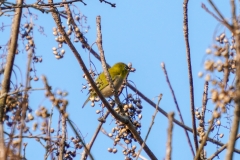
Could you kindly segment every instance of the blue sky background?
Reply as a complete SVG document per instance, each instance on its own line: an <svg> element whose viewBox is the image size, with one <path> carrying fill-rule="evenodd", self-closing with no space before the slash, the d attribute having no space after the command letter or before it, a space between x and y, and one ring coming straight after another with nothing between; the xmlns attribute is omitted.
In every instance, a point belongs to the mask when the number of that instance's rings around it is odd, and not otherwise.
<svg viewBox="0 0 240 160"><path fill-rule="evenodd" d="M101 15L102 21L103 46L107 62L112 65L118 62L131 62L136 69L136 73L130 73L128 79L134 82L138 89L142 92L149 98L157 102L157 96L162 92L163 98L159 106L168 112L175 111L175 118L179 119L170 91L159 63L164 62L168 71L169 77L183 115L186 125L191 127L190 103L188 73L187 69L185 43L183 35L183 1L158 1L154 0L144 1L122 1L118 0L112 1L117 7L113 8L96 0L87 2L87 7L80 3L75 4L87 18L87 25L91 27L86 35L85 35L90 45L94 43L96 39L96 16ZM33 13L38 14L38 20L33 22L38 26L43 26L46 36L42 35L35 28L34 35L36 46L36 55L43 57L43 62L36 64L37 76L46 75L53 90L61 89L70 93L67 97L69 104L67 109L70 117L76 124L85 138L85 142L89 142L98 124L97 118L100 116L94 113L99 108L97 104L93 109L89 104L83 110L81 107L87 97L87 91L81 92L82 85L87 82L82 78L83 72L80 67L74 56L66 45L63 46L66 51L64 58L60 60L56 60L52 52L52 47L56 47L57 45L52 34L52 29L55 25L53 20L51 14L42 14L38 11L31 10ZM215 19L201 8L201 3L206 4L210 10L212 10L206 0L200 1L189 1L188 13L189 17L189 39L190 43L194 89L195 107L200 107L202 103L202 98L204 79L198 79L198 72L203 70L203 64L205 57L205 51L214 41L215 32L219 34L226 31ZM155 122L147 142L148 145L156 156L160 159L165 158L168 121L160 112L156 117ZM174 124L172 159L193 159L183 129ZM97 159L113 159L120 160L124 157L121 152L122 148L118 146L118 152L116 155L107 152L107 148L112 146L113 142L106 136L100 133L92 149L93 156ZM41 145L34 140L27 140L28 143L26 155L27 159L42 160L45 152ZM35 91L30 94L30 107L35 111L41 104L50 109L52 104L44 97L44 91ZM148 128L155 110L143 101L143 114L141 136L145 137ZM22 83L25 84L26 62L27 56L25 52L16 55L16 65L21 68L23 79ZM220 1L217 5L224 15L230 19L230 3L227 1ZM88 55L88 51L83 49L79 43L74 44L88 67L89 66ZM5 45L10 33L10 28L6 27L4 32L0 32L0 44ZM208 142L207 147L207 158L216 151L217 147ZM57 130L58 112L54 109L53 122L53 127ZM0 17L0 24L10 25L11 21L9 17ZM104 125L104 129L110 132L112 125L110 116ZM221 127L220 132L226 135L220 140L225 143L228 138L228 130ZM43 84L41 80L37 82L31 82L32 88L43 88ZM91 56L94 63L98 67L98 72L102 71L101 64ZM208 109L214 109L211 101L208 102ZM69 127L69 137L74 135ZM225 156L225 152L220 154L220 160ZM35 121L41 122L41 119L35 117ZM16 70L20 82L20 72ZM235 154L234 159L240 158L240 156ZM142 155L148 158L143 150ZM92 47L97 51L96 44ZM22 22L28 22L24 18ZM65 26L67 20L63 20ZM189 134L192 139L192 133ZM38 133L33 132L34 135Z"/></svg>

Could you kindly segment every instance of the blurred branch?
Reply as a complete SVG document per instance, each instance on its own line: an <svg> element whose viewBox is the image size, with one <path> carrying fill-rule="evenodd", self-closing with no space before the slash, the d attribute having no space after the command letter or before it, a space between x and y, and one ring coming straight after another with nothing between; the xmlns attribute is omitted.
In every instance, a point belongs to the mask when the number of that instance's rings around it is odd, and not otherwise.
<svg viewBox="0 0 240 160"><path fill-rule="evenodd" d="M220 12L212 1L213 0L208 0L211 5L215 11L221 19L222 23L232 32L233 32L233 26L230 25L225 19L222 15L221 12Z"/></svg>
<svg viewBox="0 0 240 160"><path fill-rule="evenodd" d="M61 130L62 134L60 143L59 152L59 160L63 160L64 158L65 148L66 134L66 118L64 114L61 114L61 119L62 125ZM64 113L66 113L65 109L63 112Z"/></svg>
<svg viewBox="0 0 240 160"><path fill-rule="evenodd" d="M233 0L231 0L231 6L232 16L231 14L233 25L233 30L229 30L233 33L235 39L236 51L237 58L236 61L237 65L236 72L236 94L234 98L235 104L234 115L232 124L231 131L227 147L227 150L225 159L228 160L232 160L233 158L233 152L236 141L236 137L239 129L240 111L240 64L239 66L240 60L240 43L239 26L238 21L236 17L236 8L235 1Z"/></svg>
<svg viewBox="0 0 240 160"><path fill-rule="evenodd" d="M39 10L43 12L51 12L50 10L46 10L43 8L53 6L58 7L62 7L62 5L67 4L71 4L75 2L81 2L85 5L88 5L81 0L70 0L72 1L59 2L57 3L39 4L39 2L31 4L21 4L23 5L15 4L10 2L6 2L6 1L1 4L5 6L6 7L0 7L0 11L1 9L2 11L7 9L20 8L33 8Z"/></svg>
<svg viewBox="0 0 240 160"><path fill-rule="evenodd" d="M202 108L201 117L199 123L205 124L205 115L206 109L208 98L208 81L205 81L203 94L202 103ZM204 125L202 126L199 125L199 127L202 127L203 131L205 131L205 127ZM203 147L201 154L204 155L204 149Z"/></svg>
<svg viewBox="0 0 240 160"><path fill-rule="evenodd" d="M2 98L4 98L4 96L9 95L18 94L27 90L27 91L31 91L42 90L46 90L43 88L36 88L32 89L28 88L30 89L27 88L26 89L18 90L18 89L12 92L6 93L0 96L0 100Z"/></svg>
<svg viewBox="0 0 240 160"><path fill-rule="evenodd" d="M222 23L223 23L221 19L218 18L215 14L210 11L209 10L205 5L205 4L202 3L201 7L208 13L213 16L216 20Z"/></svg>
<svg viewBox="0 0 240 160"><path fill-rule="evenodd" d="M161 63L161 66L165 75L166 79L167 82L173 97L175 105L177 109L178 113L179 116L182 124L184 124L184 121L181 113L180 106L179 108L178 103L173 89L171 85L170 81L168 77L167 71L164 63ZM185 134L187 138L188 143L193 156L194 157L195 155L192 144L190 140L189 134L188 133L186 129L183 130L185 130Z"/></svg>
<svg viewBox="0 0 240 160"><path fill-rule="evenodd" d="M174 112L170 112L168 115L169 120L169 124L167 133L168 137L167 139L166 156L165 160L171 160L172 146L172 136L173 124Z"/></svg>
<svg viewBox="0 0 240 160"><path fill-rule="evenodd" d="M20 110L21 114L21 121L20 136L19 151L19 155L20 157L22 142L22 137L23 131L25 124L26 114L28 106L27 104L28 102L28 90L30 81L29 77L30 72L31 64L33 53L34 52L32 48L30 49L29 49L28 53L28 57L26 71L26 76L25 89L22 102L20 104L21 112Z"/></svg>
<svg viewBox="0 0 240 160"><path fill-rule="evenodd" d="M18 8L20 9L16 9L15 12L12 25L11 36L9 42L9 46L6 63L4 71L4 76L1 88L1 95L2 95L6 94L1 100L0 98L0 159L6 159L5 147L4 142L4 130L3 123L4 111L6 100L7 94L9 92L9 90L11 78L12 69L14 64L15 54L16 53L18 37L19 33L19 29L21 20L22 12L22 8ZM17 0L17 4L20 5L23 3L23 0Z"/></svg>
<svg viewBox="0 0 240 160"><path fill-rule="evenodd" d="M213 159L220 154L223 150L227 148L228 143L227 143L220 148L212 155L208 158L208 160L212 160ZM236 138L236 140L240 138L240 134L238 134Z"/></svg>
<svg viewBox="0 0 240 160"><path fill-rule="evenodd" d="M108 116L110 112L108 110L107 113L100 119L102 120L99 124L90 142L87 146L87 147L90 152L93 145L93 143L94 143L96 139L98 134L99 134L100 130L101 129L103 124ZM83 160L87 159L88 154L87 153L85 150L84 151L81 157L81 160Z"/></svg>
<svg viewBox="0 0 240 160"><path fill-rule="evenodd" d="M72 122L69 117L65 114L67 112L63 112L63 111L60 107L58 103L55 104L57 105L55 105L58 110L63 116L67 116L65 117L66 119L66 120L72 129L78 139L79 139L83 146L90 156L91 159L94 160L93 156L91 154L87 148L84 142L83 141L83 140L76 129L72 123ZM42 76L43 82L46 89L49 97L54 97L54 95L51 91L51 87L48 84L47 80L45 76ZM53 104L55 99L55 98L52 98L51 100ZM65 105L67 105L66 103Z"/></svg>
<svg viewBox="0 0 240 160"><path fill-rule="evenodd" d="M184 0L183 5L183 16L184 14L183 23L183 28L184 36L186 47L187 62L188 66L189 83L190 91L190 102L191 106L190 108L192 121L193 135L194 142L196 151L198 150L198 143L197 136L196 125L195 116L194 95L194 90L192 74L191 59L190 49L188 33L188 0Z"/></svg>
<svg viewBox="0 0 240 160"><path fill-rule="evenodd" d="M210 132L212 128L213 124L215 118L213 116L210 121L210 122L207 132L204 136L202 140L199 148L198 149L195 157L194 160L199 160L200 153L202 152L203 148L204 147Z"/></svg>

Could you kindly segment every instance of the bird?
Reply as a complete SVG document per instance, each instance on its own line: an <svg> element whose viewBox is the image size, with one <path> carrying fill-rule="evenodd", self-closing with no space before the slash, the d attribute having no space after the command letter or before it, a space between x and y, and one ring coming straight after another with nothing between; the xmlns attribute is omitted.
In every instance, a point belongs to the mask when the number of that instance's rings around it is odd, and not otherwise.
<svg viewBox="0 0 240 160"><path fill-rule="evenodd" d="M122 84L124 80L127 76L131 68L127 67L129 66L124 63L120 62L119 62L115 64L110 68L108 70L110 75L113 82L114 87L117 92L118 90ZM106 78L104 72L102 72L97 78L95 81L96 84L98 88L104 97L111 97L114 93L112 89L109 84L109 83ZM91 100L92 102L97 95L94 91L92 91L87 99L84 103L82 107L82 108Z"/></svg>

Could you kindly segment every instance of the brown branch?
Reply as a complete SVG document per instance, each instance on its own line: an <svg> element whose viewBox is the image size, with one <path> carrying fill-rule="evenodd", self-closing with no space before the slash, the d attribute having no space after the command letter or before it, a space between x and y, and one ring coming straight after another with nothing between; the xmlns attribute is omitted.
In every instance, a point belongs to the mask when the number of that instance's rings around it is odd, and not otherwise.
<svg viewBox="0 0 240 160"><path fill-rule="evenodd" d="M17 43L18 39L19 29L22 13L22 9L20 8L18 9L16 9L15 12L12 25L11 36L9 43L9 48L4 72L4 76L1 88L1 95L6 94L9 92L10 82L12 70L14 63L15 55L17 47ZM3 97L5 98L0 99L0 159L6 159L5 149L4 140L4 129L3 125L4 109L7 95ZM23 2L23 0L18 0L16 4L21 5Z"/></svg>
<svg viewBox="0 0 240 160"><path fill-rule="evenodd" d="M205 124L205 115L206 109L208 98L208 81L205 81L203 94L202 103L202 109L200 121L202 121L202 123ZM204 125L202 126L203 130L204 132L205 130L205 126ZM204 148L203 147L201 154L204 152Z"/></svg>
<svg viewBox="0 0 240 160"><path fill-rule="evenodd" d="M172 146L172 134L173 126L174 112L171 112L168 114L169 124L167 132L167 136L168 134L167 142L166 147L167 145L166 150L166 156L165 160L171 160Z"/></svg>
<svg viewBox="0 0 240 160"><path fill-rule="evenodd" d="M91 154L87 148L87 146L86 146L78 132L74 126L72 122L68 116L64 117L66 118L66 120L72 129L76 136L82 144L85 149L88 153L91 159L94 160L93 156ZM42 76L43 81L49 97L54 97L54 95L51 91L51 87L48 84L47 80L45 76ZM66 112L64 114L63 109L62 111L59 105L60 104L57 104L55 105L59 112L64 116ZM56 98L54 98L50 100L52 101L53 104L55 99Z"/></svg>
<svg viewBox="0 0 240 160"><path fill-rule="evenodd" d="M99 124L90 142L87 146L88 150L91 151L91 149L99 133L100 129L101 129L104 122L108 116L110 112L108 110L107 112L102 118L103 121L99 123ZM82 155L81 160L83 160L87 159L88 154L87 153L84 149L84 151Z"/></svg>
<svg viewBox="0 0 240 160"><path fill-rule="evenodd" d="M188 29L188 0L184 0L183 5L183 16L184 14L183 22L183 28L184 36L186 47L187 62L188 66L189 83L190 89L190 104L191 104L190 108L192 121L193 135L194 142L195 146L195 149L198 150L198 145L197 134L196 127L195 114L194 109L195 111L194 102L194 90L192 74L191 59L190 48L189 44Z"/></svg>
<svg viewBox="0 0 240 160"><path fill-rule="evenodd" d="M23 99L20 105L21 111L21 125L20 136L19 140L20 138L19 149L19 155L20 157L22 142L22 138L23 130L25 125L26 111L27 113L28 104L27 106L28 100L28 91L30 80L29 78L32 58L33 52L34 52L32 48L30 50L29 48L28 54L28 58L26 70L26 76L25 89L23 97Z"/></svg>
<svg viewBox="0 0 240 160"><path fill-rule="evenodd" d="M202 3L201 7L208 13L213 16L216 20L222 23L224 22L215 15L215 14L210 11L209 10L205 5L205 4Z"/></svg>
<svg viewBox="0 0 240 160"><path fill-rule="evenodd" d="M44 8L42 7L46 7L55 6L55 7L64 5L65 4L71 4L75 2L81 2L85 5L88 5L81 0L72 0L70 1L60 2L56 3L40 4L36 3L24 5L20 5L8 2L8 4L12 5L10 6L6 6L5 4L5 7L0 7L0 10L12 9L17 8L30 8L30 7L41 10ZM49 11L47 10L46 10L44 11ZM6 3L5 1L4 3Z"/></svg>
<svg viewBox="0 0 240 160"><path fill-rule="evenodd" d="M149 128L144 140L143 144L142 144L140 149L137 155L136 160L138 159L139 155L140 155L143 148L146 142L151 130L154 123L155 118L158 112L158 107L162 98L162 94L161 93L158 97L158 103L157 103L155 111L152 117L152 120L150 124Z"/></svg>
<svg viewBox="0 0 240 160"><path fill-rule="evenodd" d="M215 118L213 116L210 121L209 127L206 134L205 135L201 142L201 144L197 151L196 155L194 159L195 160L199 160L200 153L202 152L203 148L204 147L210 132L212 128L213 124Z"/></svg>
<svg viewBox="0 0 240 160"><path fill-rule="evenodd" d="M211 5L215 11L221 19L222 23L233 33L233 26L230 25L225 19L222 15L221 12L220 12L212 1L213 0L208 0Z"/></svg>
<svg viewBox="0 0 240 160"><path fill-rule="evenodd" d="M230 137L229 138L229 142L227 146L227 150L225 159L228 160L232 160L233 158L233 152L236 141L236 137L239 129L240 111L240 64L239 66L240 60L240 43L239 26L236 17L235 5L234 0L230 0L231 4L232 18L234 31L232 32L234 35L236 47L236 51L237 57L236 61L237 65L236 72L236 95L234 99L235 103L235 105L233 121L231 129Z"/></svg>
<svg viewBox="0 0 240 160"><path fill-rule="evenodd" d="M181 111L179 106L174 92L169 79L168 76L167 71L165 67L165 64L163 63L161 63L161 66L164 72L166 79L167 82L169 87L174 100L175 105L177 109L178 113L179 116L182 124L184 124L184 121L182 116ZM188 133L186 129L185 130L185 134L187 138L188 143L193 156L194 157L195 155L192 144L190 140L189 134Z"/></svg>
<svg viewBox="0 0 240 160"><path fill-rule="evenodd" d="M61 129L62 134L60 143L59 152L59 158L58 156L59 160L63 160L64 158L65 147L66 135L66 118L64 114L60 114L62 115L61 119L62 125L62 131ZM66 111L63 111L63 113L66 113Z"/></svg>
<svg viewBox="0 0 240 160"><path fill-rule="evenodd" d="M227 143L220 148L212 155L208 158L208 160L212 160L213 159L220 154L223 150L227 148L228 143ZM236 140L240 138L240 134L238 134L236 138Z"/></svg>

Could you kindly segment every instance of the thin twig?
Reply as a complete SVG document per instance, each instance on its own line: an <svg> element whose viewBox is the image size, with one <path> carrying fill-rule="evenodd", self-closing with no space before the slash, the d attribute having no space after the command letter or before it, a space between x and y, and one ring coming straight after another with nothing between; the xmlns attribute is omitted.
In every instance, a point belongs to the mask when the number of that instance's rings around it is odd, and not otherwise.
<svg viewBox="0 0 240 160"><path fill-rule="evenodd" d="M237 21L235 7L236 7L235 2L234 0L231 0L231 6L233 26L234 30L232 33L234 34L236 49L237 58L236 63L237 63L236 74L236 96L234 97L235 105L233 121L231 129L231 131L227 147L227 150L225 158L227 160L232 160L233 158L233 152L236 142L236 137L239 129L240 111L240 64L239 66L240 60L240 44L239 25Z"/></svg>
<svg viewBox="0 0 240 160"><path fill-rule="evenodd" d="M3 97L7 95L12 95L16 94L21 93L27 90L27 91L31 91L42 90L46 90L44 88L40 88L30 89L26 88L28 89L16 90L12 92L6 93L0 96L0 100L1 98L5 98Z"/></svg>
<svg viewBox="0 0 240 160"><path fill-rule="evenodd" d="M65 111L63 111L63 115L61 112L61 119L62 125L61 130L62 134L60 143L59 152L59 160L63 160L64 158L65 148L66 134L66 118L64 114L65 113L67 112Z"/></svg>
<svg viewBox="0 0 240 160"><path fill-rule="evenodd" d="M109 73L107 66L105 57L104 52L102 45L102 41L101 24L101 17L99 16L98 15L96 19L97 29L97 38L96 43L98 47L100 54L101 61L102 65L103 71L108 82L111 89L114 94L115 101L117 105L120 109L121 113L125 113L124 112L122 108L122 105L119 98L117 90L114 87L113 82Z"/></svg>
<svg viewBox="0 0 240 160"><path fill-rule="evenodd" d="M158 112L158 107L162 98L162 94L161 93L158 97L158 103L157 103L155 111L152 117L152 121L151 122L147 133L145 137L144 142L143 142L139 151L137 154L136 159L137 160L139 156L140 155L143 148L146 142L151 130L154 123L155 118Z"/></svg>
<svg viewBox="0 0 240 160"><path fill-rule="evenodd" d="M62 5L65 4L71 4L75 2L81 2L85 5L88 5L81 0L72 0L70 1L63 2L44 4L39 4L35 3L31 4L26 4L20 5L9 2L7 2L9 4L8 7L6 4L5 7L0 7L0 10L3 10L17 8L30 8L30 7L41 10L44 8L42 7L48 7L53 6L57 7ZM7 3L5 2L3 2L5 3ZM11 6L9 6L10 4Z"/></svg>
<svg viewBox="0 0 240 160"><path fill-rule="evenodd" d="M164 72L166 79L167 82L173 97L176 108L177 108L178 114L182 123L183 125L184 123L184 121L181 113L180 106L179 108L178 103L173 89L171 85L170 81L168 77L167 71L164 63L161 63L161 66ZM194 157L195 155L192 144L190 140L189 134L188 133L186 129L185 130L184 128L185 134L187 138L188 143L193 156Z"/></svg>
<svg viewBox="0 0 240 160"><path fill-rule="evenodd" d="M186 47L187 62L188 66L189 83L190 91L190 108L192 121L193 135L194 142L195 146L195 149L198 150L198 142L197 137L196 124L194 110L195 110L194 103L194 90L192 74L191 59L190 48L188 34L188 0L184 0L183 5L183 16L184 14L183 22L183 28L184 36Z"/></svg>
<svg viewBox="0 0 240 160"><path fill-rule="evenodd" d="M111 3L105 0L99 0L101 3L104 2L107 4L108 4L112 7L115 8L116 6L116 4L115 3Z"/></svg>
<svg viewBox="0 0 240 160"><path fill-rule="evenodd" d="M165 160L171 160L172 146L172 136L173 124L174 112L171 112L168 114L169 124L167 132L168 137L167 139L166 156Z"/></svg>
<svg viewBox="0 0 240 160"><path fill-rule="evenodd" d="M220 154L223 150L227 148L228 143L227 143L220 148L212 155L208 158L208 160L212 160L213 159ZM236 140L240 138L240 134L238 134L236 138Z"/></svg>
<svg viewBox="0 0 240 160"><path fill-rule="evenodd" d="M23 99L20 105L21 111L21 122L20 126L21 125L20 135L19 142L20 140L19 147L19 156L20 158L22 139L23 129L24 129L23 127L25 126L25 122L26 114L28 106L27 104L28 102L28 91L27 89L29 88L30 80L29 78L32 59L33 53L34 52L33 49L29 49L28 54L28 58L26 70L26 76L25 89L23 97Z"/></svg>
<svg viewBox="0 0 240 160"><path fill-rule="evenodd" d="M230 25L225 19L222 15L220 11L218 10L216 6L212 1L213 0L208 0L211 5L215 11L221 19L223 24L232 32L233 32L233 26Z"/></svg>
<svg viewBox="0 0 240 160"><path fill-rule="evenodd" d="M202 3L201 7L208 13L213 16L216 20L222 23L223 23L221 19L218 18L215 14L210 11L209 10L205 5L205 4Z"/></svg>
<svg viewBox="0 0 240 160"><path fill-rule="evenodd" d="M201 152L202 152L203 148L204 147L207 140L209 134L212 128L214 121L215 118L212 116L212 118L211 118L209 126L207 132L204 136L204 137L201 142L199 149L198 149L195 157L194 160L198 160Z"/></svg>
<svg viewBox="0 0 240 160"><path fill-rule="evenodd" d="M80 141L85 149L88 153L91 159L94 160L93 156L92 155L87 148L87 147L83 141L83 140L79 134L75 127L72 123L72 122L68 116L65 117L66 119L66 120L74 132L76 136ZM54 94L51 92L51 88L48 84L47 80L45 76L42 76L42 77L44 84L45 87L47 91L49 96L53 96L54 98ZM59 104L57 104L56 107L61 114L63 114L63 117L65 114L64 115L62 109L61 111Z"/></svg>
<svg viewBox="0 0 240 160"><path fill-rule="evenodd" d="M107 112L102 118L103 121L100 122L92 138L90 142L87 146L88 150L91 151L91 149L99 133L100 129L101 129L104 122L108 116L110 112L108 110ZM81 157L81 160L83 160L87 159L88 154L87 153L85 150L84 151Z"/></svg>
<svg viewBox="0 0 240 160"><path fill-rule="evenodd" d="M205 124L205 115L206 109L208 98L208 81L205 81L203 94L202 103L202 109L200 121L202 121L202 123ZM205 130L205 126L204 125L202 126L203 130L204 132ZM204 153L204 149L203 147L202 153Z"/></svg>

